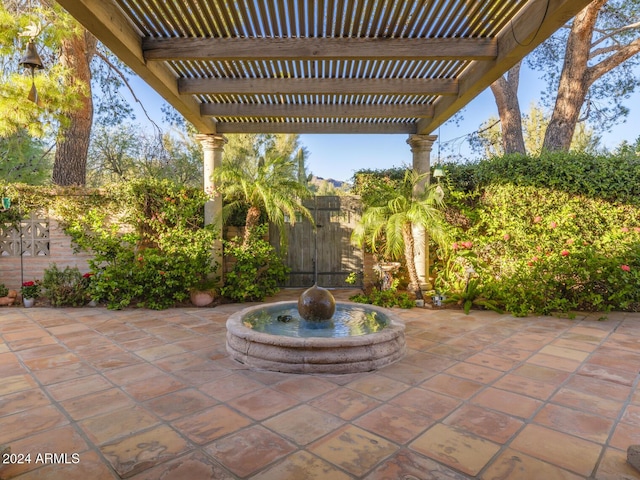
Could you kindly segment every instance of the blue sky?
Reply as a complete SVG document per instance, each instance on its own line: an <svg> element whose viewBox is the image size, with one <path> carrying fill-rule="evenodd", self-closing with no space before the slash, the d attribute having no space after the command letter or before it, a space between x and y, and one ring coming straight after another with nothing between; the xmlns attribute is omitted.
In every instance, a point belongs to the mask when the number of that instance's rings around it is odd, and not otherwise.
<svg viewBox="0 0 640 480"><path fill-rule="evenodd" d="M348 181L355 171L364 168L385 168L396 166L411 165L412 157L406 135L301 135L301 142L309 151L308 165L311 172L320 177ZM493 96L488 88L467 105L463 113L464 118L460 123L449 122L443 125L439 130L440 141L444 143L477 130L484 121L491 117L497 117L497 110ZM634 94L625 104L631 110L625 122L614 126L610 132L600 132L602 136L601 146L612 149L625 140L633 143L640 135L640 91ZM521 110L527 111L531 103L538 102L543 85L536 75L523 67L519 92ZM141 80L137 78L133 83L136 93L157 122L163 118L159 109L165 101ZM455 142L463 155L471 156L468 149L460 142ZM142 113L137 113L137 119L143 126L147 121L149 130L151 126ZM432 162L437 158L438 146L436 142L432 154ZM444 147L441 155L445 157Z"/></svg>

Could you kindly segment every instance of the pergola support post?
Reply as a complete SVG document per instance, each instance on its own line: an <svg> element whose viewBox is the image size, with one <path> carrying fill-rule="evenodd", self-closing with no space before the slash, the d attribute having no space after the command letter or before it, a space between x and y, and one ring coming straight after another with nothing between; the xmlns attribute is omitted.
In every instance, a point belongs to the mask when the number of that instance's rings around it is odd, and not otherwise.
<svg viewBox="0 0 640 480"><path fill-rule="evenodd" d="M430 157L433 145L437 138L435 135L410 135L407 141L411 149L413 156L413 170L421 174L426 174L426 177L414 187L414 196L422 194L428 186L430 181ZM423 291L432 289L432 285L430 280L428 238L427 234L423 226L417 225L413 225L412 229L414 240L414 261L420 284L420 289Z"/></svg>
<svg viewBox="0 0 640 480"><path fill-rule="evenodd" d="M220 271L220 281L222 284L223 278L223 257L222 240L223 234L222 211L222 195L216 190L213 175L214 169L221 167L224 147L228 140L223 135L209 134L201 134L196 137L201 143L203 150L204 182L204 191L210 199L206 202L204 215L205 219L205 225L214 225L220 236L214 243L212 247L213 255L213 261L219 265Z"/></svg>

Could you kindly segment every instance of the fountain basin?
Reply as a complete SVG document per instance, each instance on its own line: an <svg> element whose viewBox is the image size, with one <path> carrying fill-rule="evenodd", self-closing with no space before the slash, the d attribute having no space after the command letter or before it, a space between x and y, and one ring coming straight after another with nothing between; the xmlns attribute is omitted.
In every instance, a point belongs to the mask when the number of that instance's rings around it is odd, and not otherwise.
<svg viewBox="0 0 640 480"><path fill-rule="evenodd" d="M249 307L233 314L227 320L227 332L226 347L230 357L252 368L287 373L324 373L339 374L371 371L395 362L404 356L406 349L404 327L389 310L374 306L343 303L337 303L337 310L355 305L386 318L386 325L381 329L372 333L357 335L333 337L321 336L287 336L261 332L249 327L246 319L266 308L285 311L296 307L296 302L277 302L267 305L260 305Z"/></svg>

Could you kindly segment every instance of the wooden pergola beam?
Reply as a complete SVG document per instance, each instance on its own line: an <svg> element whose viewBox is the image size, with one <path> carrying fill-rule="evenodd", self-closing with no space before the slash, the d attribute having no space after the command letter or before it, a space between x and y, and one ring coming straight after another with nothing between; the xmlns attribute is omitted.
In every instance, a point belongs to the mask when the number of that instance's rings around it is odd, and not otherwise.
<svg viewBox="0 0 640 480"><path fill-rule="evenodd" d="M161 61L184 60L189 61L212 60L350 60L356 59L367 60L493 60L498 52L496 40L487 38L247 38L175 38L167 39L145 38L142 43L143 54L146 61Z"/></svg>
<svg viewBox="0 0 640 480"><path fill-rule="evenodd" d="M74 17L90 32L173 106L180 113L202 133L216 133L215 122L210 118L204 118L200 116L200 105L194 98L184 96L179 94L175 75L164 63L158 62L147 63L144 58L141 45L141 38L139 32L133 28L120 9L110 2L98 0L56 0L66 11Z"/></svg>
<svg viewBox="0 0 640 480"><path fill-rule="evenodd" d="M498 55L494 60L482 62L473 61L459 78L460 86L460 94L456 97L440 97L434 104L435 110L433 118L419 120L417 128L417 134L428 134L433 132L495 81L585 7L589 4L591 0L533 0L497 35L498 49Z"/></svg>
<svg viewBox="0 0 640 480"><path fill-rule="evenodd" d="M384 123L352 123L344 122L336 123L310 122L306 121L294 122L279 122L271 121L249 122L232 122L218 121L217 128L219 134L244 133L262 133L309 134L415 134L417 125L413 122L408 123L404 122Z"/></svg>
<svg viewBox="0 0 640 480"><path fill-rule="evenodd" d="M218 104L209 103L201 105L201 112L202 116L225 117L258 117L311 118L315 117L338 118L428 118L433 115L433 106L424 104L400 105L350 104L301 104L297 105L291 104Z"/></svg>
<svg viewBox="0 0 640 480"><path fill-rule="evenodd" d="M184 78L178 81L178 89L181 95L204 94L288 94L295 95L336 94L356 94L367 95L371 94L402 95L458 95L458 82L453 79L326 79L304 78Z"/></svg>

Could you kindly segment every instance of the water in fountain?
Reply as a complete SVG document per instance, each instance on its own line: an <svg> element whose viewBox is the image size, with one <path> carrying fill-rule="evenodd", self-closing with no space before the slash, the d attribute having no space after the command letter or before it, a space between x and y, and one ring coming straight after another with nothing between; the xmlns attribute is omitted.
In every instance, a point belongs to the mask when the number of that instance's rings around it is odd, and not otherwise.
<svg viewBox="0 0 640 480"><path fill-rule="evenodd" d="M392 312L375 306L344 303L335 303L332 295L324 289L314 286L310 295L302 295L298 302L279 302L271 304L252 306L231 315L227 321L227 351L232 359L254 368L290 373L350 373L370 371L392 363L402 357L406 350L403 325L396 320Z"/></svg>

